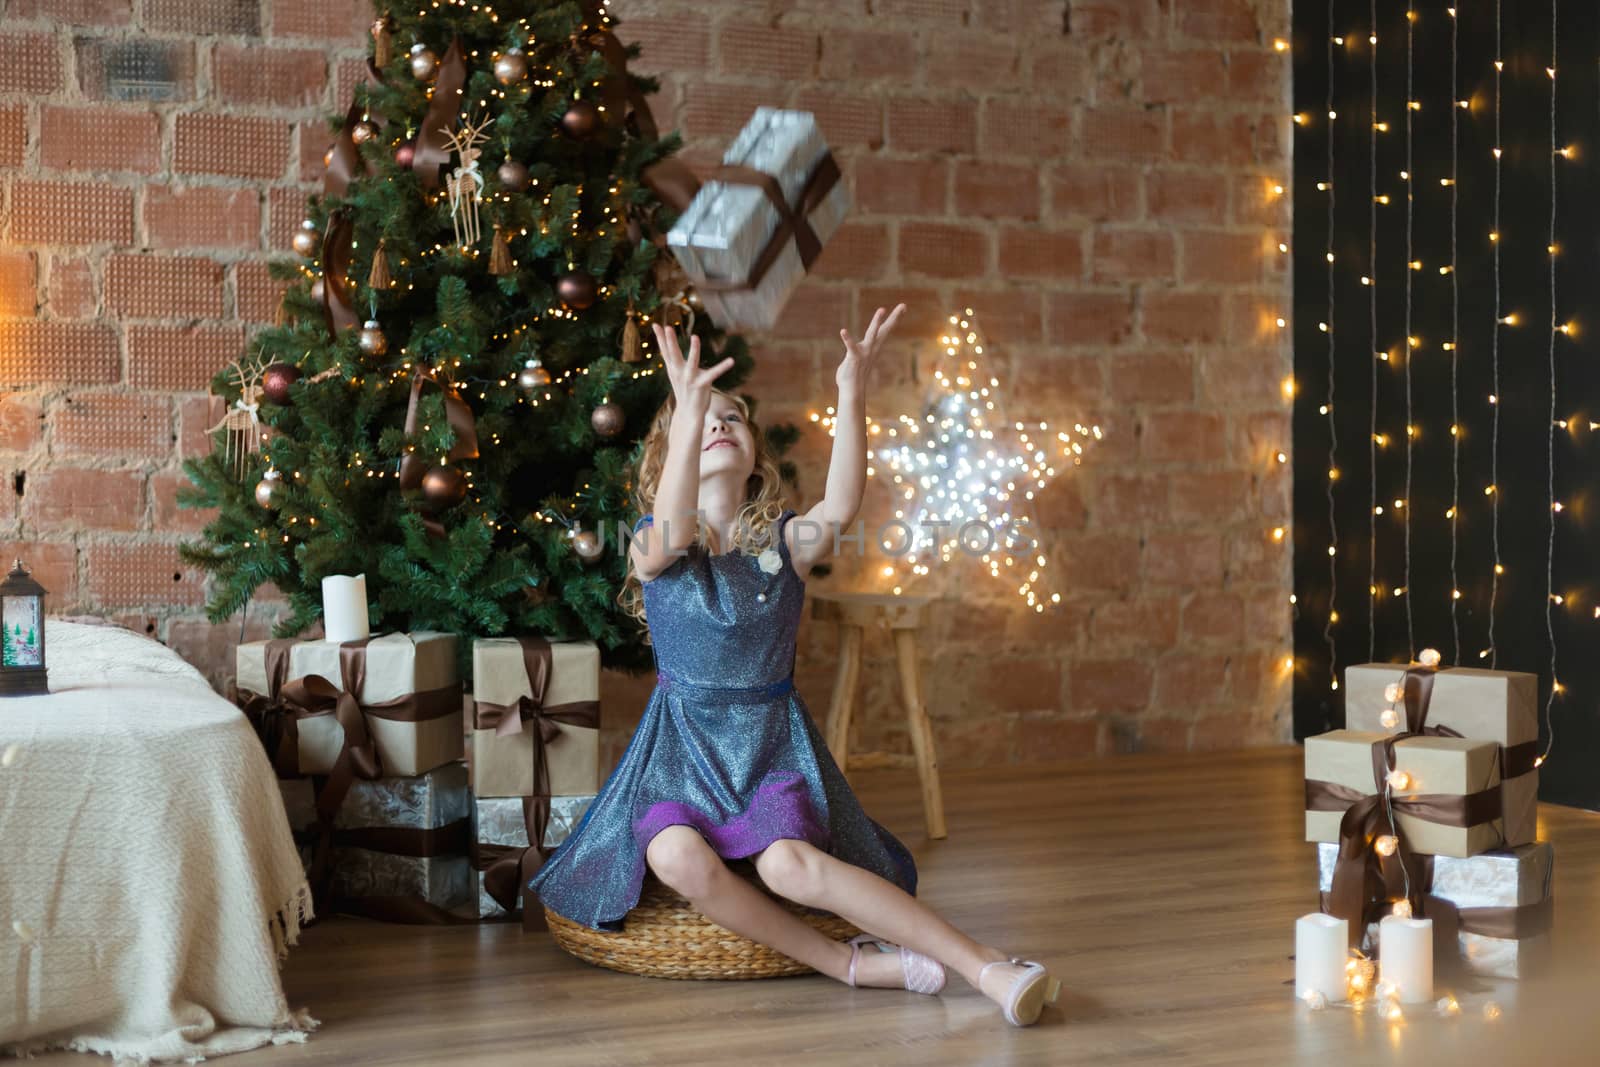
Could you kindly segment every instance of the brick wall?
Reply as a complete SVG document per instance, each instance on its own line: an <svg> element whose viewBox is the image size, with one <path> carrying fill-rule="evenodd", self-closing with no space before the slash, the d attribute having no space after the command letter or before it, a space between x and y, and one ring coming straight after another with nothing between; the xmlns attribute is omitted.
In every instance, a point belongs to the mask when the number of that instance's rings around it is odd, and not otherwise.
<svg viewBox="0 0 1600 1067"><path fill-rule="evenodd" d="M802 421L830 401L839 325L863 323L876 304L905 299L912 310L876 375L869 409L880 418L916 408L942 313L961 304L978 309L1016 417L1100 422L1108 439L1037 502L1067 591L1062 611L1040 617L974 570L936 572L927 590L942 597L924 644L925 675L944 765L992 764L1148 749L1220 747L1287 738L1288 575L1288 470L1275 457L1288 449L1287 267L1289 146L1286 0L613 0L625 36L646 46L638 67L663 78L657 117L686 133L691 156L712 159L758 103L814 110L845 168L857 208L774 333L756 340L764 417ZM0 550L28 555L60 611L106 614L163 639L222 682L239 632L262 633L275 605L257 604L248 624L208 625L200 579L178 564L172 545L204 520L174 507L181 458L202 447L219 408L203 391L214 368L271 318L278 299L262 260L283 251L320 174L327 112L341 109L359 72L370 8L358 0L12 0L0 25L0 161L4 167L0 268L0 444L10 504ZM883 634L868 636L861 743L903 745ZM834 634L819 624L802 632L799 685L820 717L828 704ZM625 744L648 682L606 679L607 756ZM820 492L829 442L812 426L800 447L806 504ZM827 586L877 588L869 567L846 559ZM875 487L865 515L871 524L888 514Z"/></svg>

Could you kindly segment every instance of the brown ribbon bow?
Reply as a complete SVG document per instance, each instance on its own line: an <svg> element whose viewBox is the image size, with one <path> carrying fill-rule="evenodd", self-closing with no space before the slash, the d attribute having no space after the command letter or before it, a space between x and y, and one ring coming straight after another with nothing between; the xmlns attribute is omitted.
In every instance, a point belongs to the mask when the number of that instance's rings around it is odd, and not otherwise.
<svg viewBox="0 0 1600 1067"><path fill-rule="evenodd" d="M324 318L330 334L335 335L360 321L352 296L352 286L346 277L352 260L353 226L348 209L338 209L330 217L322 251ZM362 119L379 128L385 124L381 116L371 115L353 100L339 134L334 143L324 175L324 197L342 197L353 180L366 174L367 167L354 140L353 131ZM366 83L382 85L382 76L369 60L366 65Z"/></svg>
<svg viewBox="0 0 1600 1067"><path fill-rule="evenodd" d="M474 867L484 873L484 889L509 915L516 912L519 899L522 906L522 925L525 930L547 929L542 910L527 885L550 852L543 846L543 827L538 820L538 805L533 797L522 797L524 823L530 844L526 846L501 845L478 842L472 843ZM544 811L546 822L548 817L548 802L546 798Z"/></svg>
<svg viewBox="0 0 1600 1067"><path fill-rule="evenodd" d="M1423 914L1425 889L1421 871L1398 826L1397 815L1404 814L1440 824L1465 827L1492 820L1501 814L1500 786L1470 794L1421 794L1391 797L1386 777L1395 766L1395 744L1413 736L1461 736L1458 730L1426 724L1436 668L1417 666L1408 668L1403 679L1406 731L1385 737L1371 746L1375 793L1367 794L1333 782L1310 780L1305 781L1306 810L1344 812L1340 825L1339 852L1325 911L1348 921L1351 946L1359 946L1368 909L1400 898L1411 900L1415 914ZM1375 839L1392 829L1398 846L1390 856L1382 856L1373 846Z"/></svg>
<svg viewBox="0 0 1600 1067"><path fill-rule="evenodd" d="M581 701L546 707L545 697L553 671L553 653L549 642L540 636L518 636L531 693L510 704L474 702L474 729L493 729L500 738L522 732L524 720L531 720L534 766L532 795L522 799L530 846L522 850L500 851L504 846L477 845L486 858L485 887L508 912L514 910L518 885L524 888L545 857L543 843L550 814L551 790L547 748L560 734L560 723L587 728L599 728L599 701ZM542 912L538 916L530 896L524 895L523 928L536 929L542 925Z"/></svg>

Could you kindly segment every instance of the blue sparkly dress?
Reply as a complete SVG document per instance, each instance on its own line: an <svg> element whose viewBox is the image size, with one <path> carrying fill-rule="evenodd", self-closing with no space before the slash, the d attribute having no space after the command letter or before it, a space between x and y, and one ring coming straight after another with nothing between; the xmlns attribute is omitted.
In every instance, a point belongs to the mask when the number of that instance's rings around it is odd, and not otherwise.
<svg viewBox="0 0 1600 1067"><path fill-rule="evenodd" d="M656 833L673 824L693 827L726 860L749 858L779 839L799 839L915 893L918 872L907 847L865 813L827 749L793 683L795 649L805 590L780 533L794 512L785 509L778 524L776 573L766 573L758 556L738 551L712 556L695 544L642 588L657 668L657 684L628 747L575 830L549 857L529 883L546 908L602 932L622 930L624 916L637 903L646 871L645 851ZM647 515L634 527L636 532L652 520Z"/></svg>

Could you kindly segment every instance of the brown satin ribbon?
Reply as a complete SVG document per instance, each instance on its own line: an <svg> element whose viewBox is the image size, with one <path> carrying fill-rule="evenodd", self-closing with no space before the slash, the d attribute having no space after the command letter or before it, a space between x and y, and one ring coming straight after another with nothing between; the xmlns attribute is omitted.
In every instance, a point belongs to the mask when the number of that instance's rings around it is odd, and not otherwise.
<svg viewBox="0 0 1600 1067"><path fill-rule="evenodd" d="M560 735L558 723L598 729L600 712L599 701L581 701L548 707L542 703L553 671L551 644L542 637L522 635L517 638L532 693L511 704L474 703L474 729L494 729L498 737L519 733L524 720L531 720L534 766L532 795L523 800L530 847L517 857L515 872L524 888L540 864L532 862L534 853L543 861L543 842L549 821L551 793L547 746ZM530 895L524 895L524 929L542 928L543 919ZM509 865L495 868L496 885L503 885L513 872Z"/></svg>
<svg viewBox="0 0 1600 1067"><path fill-rule="evenodd" d="M1466 933L1489 938L1519 940L1547 932L1553 924L1553 897L1548 895L1537 903L1525 905L1487 906L1462 908L1430 891L1431 883L1424 877L1427 888L1419 895L1420 907L1414 903L1415 914L1435 920L1435 945L1449 953L1456 953L1456 933ZM1389 901L1373 900L1364 909L1362 924L1378 922L1389 913ZM1320 893L1320 910L1327 914L1334 914L1331 892Z"/></svg>
<svg viewBox="0 0 1600 1067"><path fill-rule="evenodd" d="M279 777L297 777L298 757L292 723L293 712L283 704L281 692L288 677L290 654L295 638L268 640L264 650L267 693L238 689L236 682L230 685L230 699L243 713L254 729Z"/></svg>
<svg viewBox="0 0 1600 1067"><path fill-rule="evenodd" d="M522 802L524 822L530 843L527 847L472 842L473 866L484 874L484 889L509 915L515 912L520 901L522 908L522 926L527 931L547 929L542 909L528 884L548 854L542 843L543 837L540 827L536 825L537 807L533 797L523 797Z"/></svg>
<svg viewBox="0 0 1600 1067"><path fill-rule="evenodd" d="M333 843L336 847L357 848L414 858L468 854L470 846L470 819L463 818L434 828L384 826L334 829Z"/></svg>
<svg viewBox="0 0 1600 1067"><path fill-rule="evenodd" d="M337 335L341 330L354 326L360 320L353 304L353 284L347 277L352 259L353 223L349 210L341 208L330 214L322 250L323 282L323 301L325 321L330 334Z"/></svg>
<svg viewBox="0 0 1600 1067"><path fill-rule="evenodd" d="M460 39L453 39L438 69L429 106L415 141L412 168L423 188L432 191L441 185L441 170L449 164L451 151L448 135L455 131L459 118L467 72Z"/></svg>

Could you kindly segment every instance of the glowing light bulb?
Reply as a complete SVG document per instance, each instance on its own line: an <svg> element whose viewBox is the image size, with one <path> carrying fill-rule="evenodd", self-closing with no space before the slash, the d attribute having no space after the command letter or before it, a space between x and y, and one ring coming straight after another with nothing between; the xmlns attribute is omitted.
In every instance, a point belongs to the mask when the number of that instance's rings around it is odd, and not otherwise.
<svg viewBox="0 0 1600 1067"><path fill-rule="evenodd" d="M1452 994L1448 994L1444 997L1439 999L1436 1005L1436 1010L1442 1017L1458 1017L1460 1013L1460 1005L1456 997Z"/></svg>
<svg viewBox="0 0 1600 1067"><path fill-rule="evenodd" d="M1429 648L1425 648L1418 654L1418 662L1424 666L1429 667L1437 667L1442 659L1441 654L1435 649Z"/></svg>
<svg viewBox="0 0 1600 1067"><path fill-rule="evenodd" d="M1381 856L1387 857L1391 856L1396 852L1399 843L1397 837L1393 835L1379 835L1374 842L1374 850Z"/></svg>
<svg viewBox="0 0 1600 1067"><path fill-rule="evenodd" d="M1403 1012L1399 1003L1395 1001L1390 1001L1382 1008L1382 1015L1385 1020L1391 1022L1398 1022L1403 1020Z"/></svg>
<svg viewBox="0 0 1600 1067"><path fill-rule="evenodd" d="M1380 723L1387 729L1394 729L1399 723L1399 715L1393 708L1386 708L1380 715Z"/></svg>
<svg viewBox="0 0 1600 1067"><path fill-rule="evenodd" d="M1412 780L1410 774L1398 768L1387 773L1386 780L1391 789L1404 790L1411 788Z"/></svg>
<svg viewBox="0 0 1600 1067"><path fill-rule="evenodd" d="M1401 918L1408 918L1412 917L1413 913L1411 902L1407 899L1402 899L1394 902L1392 909L1392 914Z"/></svg>
<svg viewBox="0 0 1600 1067"><path fill-rule="evenodd" d="M1384 696L1385 700L1392 704L1403 698L1403 687L1398 683L1391 683L1385 686Z"/></svg>
<svg viewBox="0 0 1600 1067"><path fill-rule="evenodd" d="M1502 1011L1499 1005L1493 1001L1489 1001L1484 1004L1482 1011L1483 1016L1486 1021L1495 1021L1501 1018Z"/></svg>

